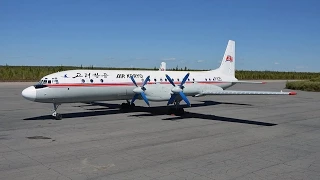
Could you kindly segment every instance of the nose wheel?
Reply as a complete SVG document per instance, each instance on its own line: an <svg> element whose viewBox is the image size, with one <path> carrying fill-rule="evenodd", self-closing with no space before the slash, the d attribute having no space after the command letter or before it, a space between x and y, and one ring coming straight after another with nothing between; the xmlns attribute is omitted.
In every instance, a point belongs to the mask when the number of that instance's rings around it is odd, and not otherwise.
<svg viewBox="0 0 320 180"><path fill-rule="evenodd" d="M58 113L57 114L57 110L60 105L61 104L55 104L54 102L53 106L54 104L54 112L52 113L52 117L56 120L61 120L62 119L62 115Z"/></svg>

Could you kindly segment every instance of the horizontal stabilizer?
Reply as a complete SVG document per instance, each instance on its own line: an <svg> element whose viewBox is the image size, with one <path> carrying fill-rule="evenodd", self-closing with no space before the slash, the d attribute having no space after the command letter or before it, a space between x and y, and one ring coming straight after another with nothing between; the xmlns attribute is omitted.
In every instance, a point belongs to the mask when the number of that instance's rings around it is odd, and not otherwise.
<svg viewBox="0 0 320 180"><path fill-rule="evenodd" d="M200 94L194 96L196 97L207 95L296 95L296 92L285 92L279 91L281 92L264 91L239 91L227 90L224 90L220 91L206 91Z"/></svg>
<svg viewBox="0 0 320 180"><path fill-rule="evenodd" d="M232 81L232 83L236 83L247 84L265 84L266 82L250 81Z"/></svg>

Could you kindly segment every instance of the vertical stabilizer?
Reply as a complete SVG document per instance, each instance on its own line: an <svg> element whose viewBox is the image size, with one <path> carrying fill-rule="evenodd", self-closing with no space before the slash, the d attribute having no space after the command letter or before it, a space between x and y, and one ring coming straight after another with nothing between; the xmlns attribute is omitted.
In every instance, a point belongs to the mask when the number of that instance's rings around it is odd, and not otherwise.
<svg viewBox="0 0 320 180"><path fill-rule="evenodd" d="M160 66L159 71L166 71L166 63L165 62L161 62Z"/></svg>
<svg viewBox="0 0 320 180"><path fill-rule="evenodd" d="M222 59L220 67L218 69L220 72L226 75L230 76L235 77L235 41L229 39L227 47L224 54L223 59Z"/></svg>

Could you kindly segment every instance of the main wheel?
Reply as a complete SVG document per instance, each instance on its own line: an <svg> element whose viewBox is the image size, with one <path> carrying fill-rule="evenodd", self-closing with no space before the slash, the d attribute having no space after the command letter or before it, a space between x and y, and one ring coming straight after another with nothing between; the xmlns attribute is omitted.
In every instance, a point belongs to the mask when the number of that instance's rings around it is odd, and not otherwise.
<svg viewBox="0 0 320 180"><path fill-rule="evenodd" d="M122 103L120 107L122 109L128 109L129 105L126 103Z"/></svg>
<svg viewBox="0 0 320 180"><path fill-rule="evenodd" d="M135 108L135 104L133 103L129 105L130 107L130 109L134 109Z"/></svg>
<svg viewBox="0 0 320 180"><path fill-rule="evenodd" d="M120 111L122 112L126 112L130 109L128 108L131 108L130 104L126 103L122 103L120 106Z"/></svg>
<svg viewBox="0 0 320 180"><path fill-rule="evenodd" d="M183 115L185 112L183 108L180 108L176 109L176 110L175 114L181 116L179 115Z"/></svg>

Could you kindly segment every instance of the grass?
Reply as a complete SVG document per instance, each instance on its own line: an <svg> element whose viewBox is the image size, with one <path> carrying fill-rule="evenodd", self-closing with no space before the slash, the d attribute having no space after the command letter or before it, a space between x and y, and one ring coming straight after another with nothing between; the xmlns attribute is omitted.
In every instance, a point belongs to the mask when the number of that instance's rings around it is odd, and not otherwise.
<svg viewBox="0 0 320 180"><path fill-rule="evenodd" d="M286 87L287 89L300 90L307 91L320 92L320 75L319 77L313 78L309 80L299 81L294 81L288 82L286 83Z"/></svg>
<svg viewBox="0 0 320 180"><path fill-rule="evenodd" d="M113 69L130 70L159 70L156 68L152 68L148 69L144 68L122 68L100 67L85 67L79 66L81 67L71 66L10 66L6 65L4 66L0 66L0 81L37 81L44 76L55 72L67 70L78 69L102 69L109 70ZM236 73L236 77L240 80L306 80L310 79L311 82L315 81L318 82L320 81L320 73L300 72L289 72L267 71L251 71L238 70ZM179 71L183 70L194 71L201 71L194 69L188 69L185 67L184 69L176 67L178 68L168 69L166 70L172 70Z"/></svg>

